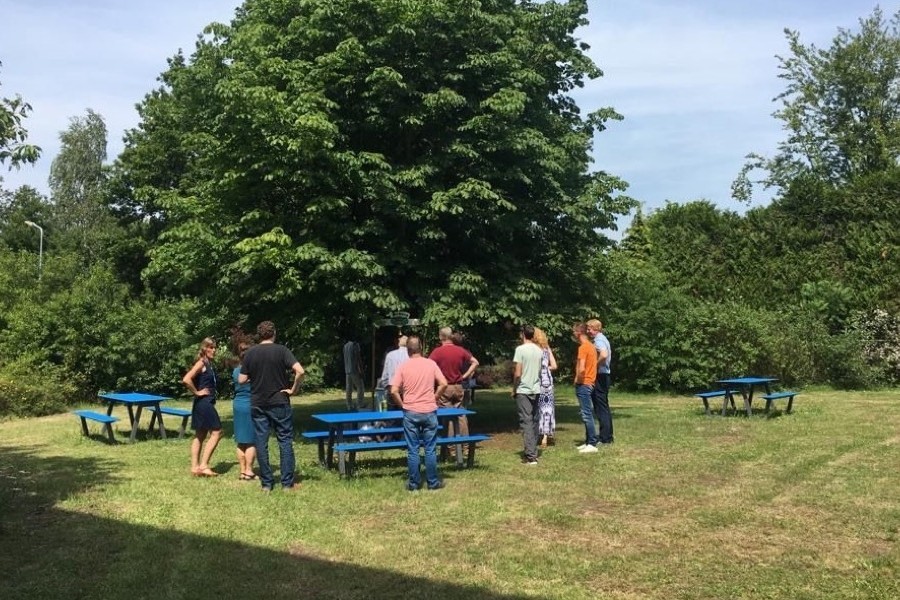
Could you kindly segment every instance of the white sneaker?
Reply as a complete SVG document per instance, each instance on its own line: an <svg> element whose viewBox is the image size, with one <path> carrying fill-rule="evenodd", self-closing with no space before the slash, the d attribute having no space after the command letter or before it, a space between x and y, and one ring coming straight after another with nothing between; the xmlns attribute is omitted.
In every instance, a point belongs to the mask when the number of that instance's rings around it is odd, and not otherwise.
<svg viewBox="0 0 900 600"><path fill-rule="evenodd" d="M587 445L589 444L584 443L586 444L582 444L576 447L576 450L580 451L589 446Z"/></svg>
<svg viewBox="0 0 900 600"><path fill-rule="evenodd" d="M586 445L586 446L580 449L579 448L579 453L585 454L586 453L594 453L598 452L598 448L595 446L590 445Z"/></svg>

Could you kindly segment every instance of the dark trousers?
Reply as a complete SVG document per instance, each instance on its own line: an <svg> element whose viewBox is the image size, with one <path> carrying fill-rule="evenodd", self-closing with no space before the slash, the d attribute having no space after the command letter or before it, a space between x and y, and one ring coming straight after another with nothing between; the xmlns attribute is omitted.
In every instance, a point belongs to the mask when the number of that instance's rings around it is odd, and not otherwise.
<svg viewBox="0 0 900 600"><path fill-rule="evenodd" d="M598 373L597 377L592 393L592 402L595 415L599 423L599 443L611 443L614 441L613 430L613 423L608 398L610 383L610 373Z"/></svg>
<svg viewBox="0 0 900 600"><path fill-rule="evenodd" d="M254 406L250 408L255 431L255 443L262 487L272 489L274 482L274 475L269 461L268 442L270 429L274 429L280 452L280 467L281 483L283 487L292 487L294 483L295 461L293 447L293 432L292 409L290 404L262 407Z"/></svg>

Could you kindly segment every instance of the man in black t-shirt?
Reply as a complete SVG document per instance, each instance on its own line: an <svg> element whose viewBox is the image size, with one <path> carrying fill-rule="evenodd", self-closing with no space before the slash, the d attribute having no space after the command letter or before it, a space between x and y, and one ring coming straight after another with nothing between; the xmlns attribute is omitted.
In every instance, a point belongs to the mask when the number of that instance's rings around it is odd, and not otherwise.
<svg viewBox="0 0 900 600"><path fill-rule="evenodd" d="M251 414L255 429L257 454L263 491L270 492L274 484L274 477L269 460L268 443L270 429L274 429L280 451L281 484L284 490L295 490L295 462L293 448L293 424L290 397L296 393L305 373L303 368L290 351L285 346L275 343L276 326L270 321L263 321L256 327L260 343L248 349L243 358L239 383L251 382ZM293 384L288 388L288 371L294 371Z"/></svg>

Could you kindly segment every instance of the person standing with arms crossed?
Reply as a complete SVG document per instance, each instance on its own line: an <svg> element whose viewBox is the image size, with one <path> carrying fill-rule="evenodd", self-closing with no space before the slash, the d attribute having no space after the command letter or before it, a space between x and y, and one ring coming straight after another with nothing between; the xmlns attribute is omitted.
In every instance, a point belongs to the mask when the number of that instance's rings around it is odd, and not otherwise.
<svg viewBox="0 0 900 600"><path fill-rule="evenodd" d="M512 397L516 400L517 411L523 435L524 450L522 463L528 465L537 465L538 452L537 448L539 411L537 402L540 392L540 376L542 357L541 348L533 341L535 332L534 327L530 325L524 325L521 332L521 343L515 350L513 359L514 365L514 375Z"/></svg>
<svg viewBox="0 0 900 600"><path fill-rule="evenodd" d="M604 444L610 444L614 443L612 417L608 397L611 378L610 366L612 353L609 341L602 332L603 327L601 321L592 319L586 322L588 334L592 339L598 354L598 365L597 376L592 393L593 408L599 424L599 443Z"/></svg>
<svg viewBox="0 0 900 600"><path fill-rule="evenodd" d="M392 378L390 387L392 399L403 411L403 424L408 453L408 474L407 489L412 492L421 488L421 481L419 451L420 445L424 445L426 481L429 490L437 490L444 487L444 483L438 478L436 449L437 431L437 403L447 386L447 381L434 361L422 356L422 342L418 336L412 335L407 338L408 359L398 366Z"/></svg>
<svg viewBox="0 0 900 600"><path fill-rule="evenodd" d="M246 351L241 364L239 383L251 382L251 415L253 420L258 463L263 492L271 492L274 484L274 475L269 461L268 442L270 429L274 428L280 451L281 488L289 492L300 485L295 483L295 461L293 447L293 423L290 397L296 393L306 372L290 351L285 346L275 343L276 330L272 321L262 321L257 328L259 343ZM293 385L288 387L288 371L294 371Z"/></svg>

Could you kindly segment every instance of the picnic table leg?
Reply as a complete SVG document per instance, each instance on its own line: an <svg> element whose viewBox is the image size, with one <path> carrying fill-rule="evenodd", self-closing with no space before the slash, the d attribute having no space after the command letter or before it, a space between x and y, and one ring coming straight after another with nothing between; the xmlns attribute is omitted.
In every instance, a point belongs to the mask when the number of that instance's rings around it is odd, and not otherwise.
<svg viewBox="0 0 900 600"><path fill-rule="evenodd" d="M786 411L787 413L791 413L793 400L794 396L792 394L788 399L788 403Z"/></svg>
<svg viewBox="0 0 900 600"><path fill-rule="evenodd" d="M721 417L725 417L727 413L727 409L729 402L729 398L733 408L734 404L733 396L731 396L730 392L726 390L726 393L723 399L723 404L721 412Z"/></svg>
<svg viewBox="0 0 900 600"><path fill-rule="evenodd" d="M709 403L707 398L703 397L702 400L704 405L705 413L708 417L710 414Z"/></svg>
<svg viewBox="0 0 900 600"><path fill-rule="evenodd" d="M337 438L337 426L332 426L329 430L328 446L327 451L327 466L329 469L334 467L334 446L336 442ZM340 439L343 440L342 430L341 432Z"/></svg>
<svg viewBox="0 0 900 600"><path fill-rule="evenodd" d="M137 407L137 411L132 415L132 408L129 404L129 408L128 406L130 416L132 419L132 429L130 437L130 441L133 443L136 439L136 434L138 429L142 408L140 405Z"/></svg>
<svg viewBox="0 0 900 600"><path fill-rule="evenodd" d="M157 416L157 412L153 411L150 422L148 428L151 432L154 428Z"/></svg>
<svg viewBox="0 0 900 600"><path fill-rule="evenodd" d="M104 428L108 437L110 444L115 444L115 441L112 429L112 424L110 423L105 423Z"/></svg>
<svg viewBox="0 0 900 600"><path fill-rule="evenodd" d="M474 461L476 442L469 442L469 450L466 464L467 468L472 468L474 465Z"/></svg>
<svg viewBox="0 0 900 600"><path fill-rule="evenodd" d="M87 426L85 417L81 416L83 417L80 417L82 428L83 434L84 436L89 437L89 431Z"/></svg>
<svg viewBox="0 0 900 600"><path fill-rule="evenodd" d="M157 416L160 436L162 440L166 440L167 438L166 430L164 425L163 416L159 403L156 403L155 406L154 416ZM152 425L149 429L149 432L152 432Z"/></svg>
<svg viewBox="0 0 900 600"><path fill-rule="evenodd" d="M753 389L751 385L749 391L745 390L742 390L742 394L744 399L744 403L747 416L750 417L752 414L752 407L751 409L752 401Z"/></svg>
<svg viewBox="0 0 900 600"><path fill-rule="evenodd" d="M327 466L325 455L325 444L326 442L324 438L320 438L317 440L318 444L318 458L320 466L325 467Z"/></svg>
<svg viewBox="0 0 900 600"><path fill-rule="evenodd" d="M186 431L187 423L190 415L185 415L182 419L181 425L179 431L178 438L183 439L185 435Z"/></svg>

